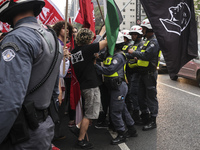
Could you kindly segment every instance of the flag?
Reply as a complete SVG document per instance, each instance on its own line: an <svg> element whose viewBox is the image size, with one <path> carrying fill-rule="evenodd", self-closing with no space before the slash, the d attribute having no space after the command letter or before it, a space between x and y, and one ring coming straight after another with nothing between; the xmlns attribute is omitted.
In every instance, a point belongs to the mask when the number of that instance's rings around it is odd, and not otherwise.
<svg viewBox="0 0 200 150"><path fill-rule="evenodd" d="M74 69L72 64L71 63L70 61L71 71L72 76L71 78L70 93L70 105L72 110L75 110L76 108L76 106L81 98L81 92L79 83L76 77Z"/></svg>
<svg viewBox="0 0 200 150"><path fill-rule="evenodd" d="M7 23L0 22L0 31L4 32L8 32L10 29L10 25Z"/></svg>
<svg viewBox="0 0 200 150"><path fill-rule="evenodd" d="M84 23L84 19L82 17L80 7L77 12L77 13L74 18L74 22L76 22L83 25Z"/></svg>
<svg viewBox="0 0 200 150"><path fill-rule="evenodd" d="M83 27L88 28L95 34L95 20L94 9L93 2L92 4L91 0L79 0L80 10L78 15L80 19L81 17L82 19L82 21L80 20L81 24L83 24Z"/></svg>
<svg viewBox="0 0 200 150"><path fill-rule="evenodd" d="M74 69L72 64L71 63L70 61L71 71L72 78L71 76L70 94L70 105L72 110L75 110L79 101L80 101L81 97L81 92L79 83L76 77ZM73 35L70 40L71 44L71 49L74 49L74 42ZM71 18L69 18L69 23L71 23Z"/></svg>
<svg viewBox="0 0 200 150"><path fill-rule="evenodd" d="M107 0L107 13L105 22L106 30L107 39L109 52L110 55L113 55L114 53L115 44L118 36L119 30L119 26L123 20L121 13L119 9L114 0Z"/></svg>
<svg viewBox="0 0 200 150"><path fill-rule="evenodd" d="M171 78L175 77L178 72L179 72L180 68L193 58L197 57L198 52L197 43L197 27L195 19L194 6L193 0L169 0L165 1L161 0L141 0L144 9L150 21L157 38L160 46L162 50L167 66L169 74Z"/></svg>
<svg viewBox="0 0 200 150"><path fill-rule="evenodd" d="M43 24L48 25L52 25L59 21L64 20L64 17L60 11L51 0L45 0L45 5L42 9L41 13L37 16L37 19L41 21Z"/></svg>

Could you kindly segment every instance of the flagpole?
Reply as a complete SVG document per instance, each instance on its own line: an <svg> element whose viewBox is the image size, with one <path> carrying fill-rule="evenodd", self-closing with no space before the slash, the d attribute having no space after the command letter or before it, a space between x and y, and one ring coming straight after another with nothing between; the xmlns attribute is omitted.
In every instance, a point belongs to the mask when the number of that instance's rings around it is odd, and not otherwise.
<svg viewBox="0 0 200 150"><path fill-rule="evenodd" d="M68 9L68 0L66 0L66 4L65 17L65 30L64 43L64 50L66 46L66 41L67 31L66 33L67 29L67 23ZM65 57L63 57L63 76L65 73Z"/></svg>
<svg viewBox="0 0 200 150"><path fill-rule="evenodd" d="M100 12L103 20L104 25L105 23L105 19L104 19L102 11L98 0L97 1L97 2L99 9Z"/></svg>
<svg viewBox="0 0 200 150"><path fill-rule="evenodd" d="M119 11L121 12L127 7L132 0L131 0Z"/></svg>
<svg viewBox="0 0 200 150"><path fill-rule="evenodd" d="M131 0L119 11L121 12L129 5L132 0ZM101 41L104 36L105 36L106 32L106 30L101 37L98 41ZM105 22L104 21L104 23L105 23Z"/></svg>

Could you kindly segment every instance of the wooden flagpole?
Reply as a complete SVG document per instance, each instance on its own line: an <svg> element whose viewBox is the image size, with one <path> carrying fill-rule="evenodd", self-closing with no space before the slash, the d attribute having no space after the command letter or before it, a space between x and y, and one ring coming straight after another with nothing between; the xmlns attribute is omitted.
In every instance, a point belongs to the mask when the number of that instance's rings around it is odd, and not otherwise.
<svg viewBox="0 0 200 150"><path fill-rule="evenodd" d="M97 5L98 3L99 10L101 14L103 22L105 25L105 20L100 6L99 1L97 0Z"/></svg>
<svg viewBox="0 0 200 150"><path fill-rule="evenodd" d="M67 24L68 10L68 0L66 0L66 4L65 17L65 31L64 44L64 50L66 46L66 41L67 31L66 33L67 29ZM65 73L65 57L63 57L63 76Z"/></svg>

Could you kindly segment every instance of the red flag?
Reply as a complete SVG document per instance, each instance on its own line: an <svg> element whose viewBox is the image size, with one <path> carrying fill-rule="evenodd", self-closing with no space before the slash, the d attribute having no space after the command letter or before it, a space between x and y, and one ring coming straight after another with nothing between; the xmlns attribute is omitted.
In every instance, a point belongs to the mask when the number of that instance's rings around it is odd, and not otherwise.
<svg viewBox="0 0 200 150"><path fill-rule="evenodd" d="M83 27L88 28L95 34L95 21L94 12L94 8L93 3L89 0L79 0L80 10L81 16L83 19L84 20Z"/></svg>
<svg viewBox="0 0 200 150"><path fill-rule="evenodd" d="M10 28L10 25L7 23L0 22L0 30L3 32L8 32Z"/></svg>
<svg viewBox="0 0 200 150"><path fill-rule="evenodd" d="M79 100L80 100L81 96L81 92L79 83L76 77L74 69L70 61L71 69L72 78L71 76L70 94L70 105L72 110L75 110ZM74 49L74 40L72 35L71 40L71 49ZM71 23L71 18L69 18L69 23Z"/></svg>
<svg viewBox="0 0 200 150"><path fill-rule="evenodd" d="M42 9L42 11L37 18L38 19L44 24L47 25L52 25L57 22L65 19L64 18L64 17L60 11L51 0L45 0L45 5Z"/></svg>
<svg viewBox="0 0 200 150"><path fill-rule="evenodd" d="M74 19L74 21L83 25L84 23L84 19L82 17L81 13L80 8L79 8L76 15Z"/></svg>

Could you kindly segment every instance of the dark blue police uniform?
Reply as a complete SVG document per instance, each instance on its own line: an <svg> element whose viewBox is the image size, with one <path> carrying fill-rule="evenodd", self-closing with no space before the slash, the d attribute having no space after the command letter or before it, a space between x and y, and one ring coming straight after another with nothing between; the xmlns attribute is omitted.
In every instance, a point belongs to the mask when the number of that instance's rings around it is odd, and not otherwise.
<svg viewBox="0 0 200 150"><path fill-rule="evenodd" d="M107 63L107 66L104 62L104 67L102 67L98 65L96 65L97 72L100 74L104 74L105 84L107 84L108 90L109 88L111 98L110 103L110 115L111 119L116 131L125 131L125 126L124 122L125 122L127 126L133 126L134 124L134 122L130 115L130 114L127 109L127 107L125 103L125 99L128 89L127 85L125 81L125 77L124 74L125 74L124 70L124 66L126 63L126 59L123 53L121 52L117 52L111 57L106 59ZM124 121L123 119L124 117Z"/></svg>
<svg viewBox="0 0 200 150"><path fill-rule="evenodd" d="M139 100L140 108L143 114L140 116L146 116L143 118L148 119L144 122L148 124L149 123L155 122L158 112L158 108L157 91L157 87L156 89L157 83L157 70L156 70L158 62L158 57L160 49L158 42L154 34L151 38L147 39L147 40L144 44L143 48L139 51L135 51L131 54L133 58L134 57L137 57L139 61L138 64L139 64L139 68L138 71L140 75L139 86L139 94L138 96ZM147 115L149 110L150 112L150 121L148 118L146 115L146 113ZM154 128L156 127L156 124L153 125L155 125ZM148 127L147 130L149 129Z"/></svg>
<svg viewBox="0 0 200 150"><path fill-rule="evenodd" d="M23 142L18 143L14 145L8 144L6 148L4 147L5 145L0 144L0 149L16 149L24 150L31 149L44 150L50 149L54 133L54 124L51 117L48 114L47 108L49 107L56 80L58 76L60 63L62 58L62 51L59 52L59 56L51 73L45 82L34 92L28 95L27 95L32 89L37 84L42 80L48 71L55 55L56 44L55 39L51 32L46 30L42 26L40 29L44 31L49 40L49 43L44 40L38 32L34 29L26 26L29 24L33 24L39 26L35 17L27 17L18 21L15 26L13 31L6 36L1 43L0 56L0 69L1 67L0 76L0 116L1 120L0 125L0 143L7 141L10 142L10 139L5 139L14 123L19 113L22 108L22 103L25 101L30 101L34 102L34 106L36 110L37 117L39 125L35 130L27 128L29 136L29 138ZM27 24L24 27L23 24Z"/></svg>

